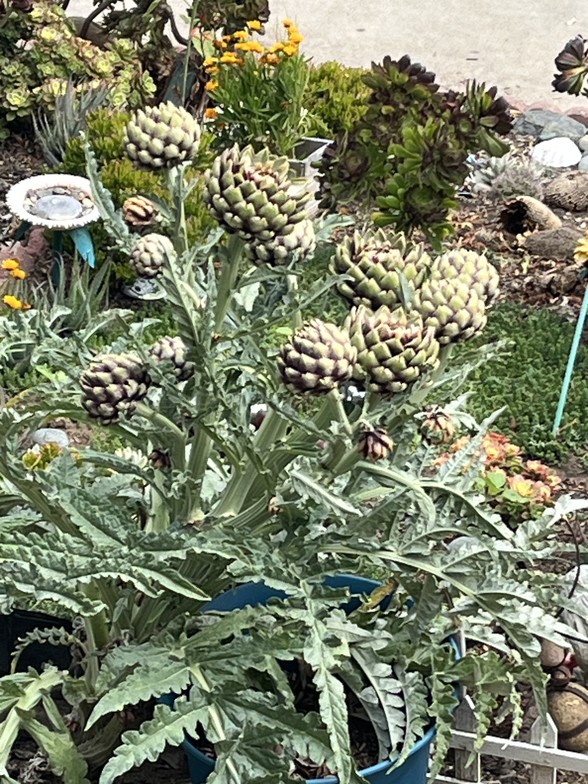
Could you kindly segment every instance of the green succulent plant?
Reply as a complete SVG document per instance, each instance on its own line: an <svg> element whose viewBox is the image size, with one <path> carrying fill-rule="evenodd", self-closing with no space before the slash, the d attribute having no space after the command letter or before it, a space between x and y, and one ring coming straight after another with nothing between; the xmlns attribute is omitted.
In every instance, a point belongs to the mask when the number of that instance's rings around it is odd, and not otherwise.
<svg viewBox="0 0 588 784"><path fill-rule="evenodd" d="M367 110L367 101L370 91L363 78L367 73L365 69L347 67L334 61L311 65L304 101L306 106L312 107L307 132L309 136L319 136L334 139L341 134L349 132L364 115Z"/></svg>
<svg viewBox="0 0 588 784"><path fill-rule="evenodd" d="M74 27L59 4L39 0L28 14L10 9L0 27L0 121L4 125L18 118L27 118L38 109L50 110L54 107L56 98L64 94L70 82L79 90L106 84L108 88L108 103L112 106L142 106L154 93L155 85L150 75L142 66L132 43L123 39L112 40L104 49L77 35ZM16 39L12 32L12 24L20 30L20 36Z"/></svg>

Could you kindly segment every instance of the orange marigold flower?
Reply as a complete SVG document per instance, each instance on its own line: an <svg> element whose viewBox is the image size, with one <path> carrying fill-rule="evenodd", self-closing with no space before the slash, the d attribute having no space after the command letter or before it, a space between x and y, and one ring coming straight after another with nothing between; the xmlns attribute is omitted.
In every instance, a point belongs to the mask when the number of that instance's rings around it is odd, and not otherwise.
<svg viewBox="0 0 588 784"><path fill-rule="evenodd" d="M27 273L23 270L19 268L11 270L11 273L12 277L23 280L27 277Z"/></svg>
<svg viewBox="0 0 588 784"><path fill-rule="evenodd" d="M23 302L16 297L12 295L4 295L3 300L4 304L13 309L23 309Z"/></svg>
<svg viewBox="0 0 588 784"><path fill-rule="evenodd" d="M209 92L211 92L217 89L219 85L217 81L211 80L205 84L205 90Z"/></svg>
<svg viewBox="0 0 588 784"><path fill-rule="evenodd" d="M7 259L3 261L2 260L1 265L2 269L6 270L11 271L18 269L20 265L18 259Z"/></svg>
<svg viewBox="0 0 588 784"><path fill-rule="evenodd" d="M209 120L213 120L217 118L218 114L218 110L214 107L210 107L205 110L204 115L204 119Z"/></svg>
<svg viewBox="0 0 588 784"><path fill-rule="evenodd" d="M258 20L251 20L246 23L247 26L249 30L256 31L260 31L262 28L262 23Z"/></svg>

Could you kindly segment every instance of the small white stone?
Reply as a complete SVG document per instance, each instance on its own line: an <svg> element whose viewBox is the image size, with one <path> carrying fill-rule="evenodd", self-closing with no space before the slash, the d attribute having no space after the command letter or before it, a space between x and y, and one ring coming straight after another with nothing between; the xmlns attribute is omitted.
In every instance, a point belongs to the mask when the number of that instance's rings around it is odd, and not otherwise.
<svg viewBox="0 0 588 784"><path fill-rule="evenodd" d="M54 428L41 428L35 431L34 431L31 437L34 443L42 446L49 443L53 443L62 448L67 448L69 444L69 438L66 432L60 429Z"/></svg>
<svg viewBox="0 0 588 784"><path fill-rule="evenodd" d="M578 165L578 169L579 171L588 172L588 154L585 154L580 161Z"/></svg>
<svg viewBox="0 0 588 784"><path fill-rule="evenodd" d="M538 143L531 151L531 157L540 164L553 168L563 168L575 166L581 161L582 154L578 146L570 139L566 137L559 137Z"/></svg>
<svg viewBox="0 0 588 784"><path fill-rule="evenodd" d="M588 134L586 134L579 139L578 144L579 148L584 152L588 152Z"/></svg>

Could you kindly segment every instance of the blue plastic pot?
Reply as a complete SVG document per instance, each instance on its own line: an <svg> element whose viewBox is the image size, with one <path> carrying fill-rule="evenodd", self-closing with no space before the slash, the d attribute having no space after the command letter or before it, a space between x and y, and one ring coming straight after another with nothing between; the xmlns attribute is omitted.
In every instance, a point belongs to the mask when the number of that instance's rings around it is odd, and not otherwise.
<svg viewBox="0 0 588 784"><path fill-rule="evenodd" d="M376 764L358 772L371 784L426 784L431 744L435 736L435 729L431 728L413 748L404 763L392 772L388 773L393 764L390 760ZM269 588L262 583L250 583L225 592L207 604L203 609L223 612L266 603L271 598L286 598L286 593ZM327 585L334 588L348 588L354 597L342 608L350 613L362 603L361 597L369 594L381 584L369 579L346 575L340 575L326 580ZM182 743L188 758L189 770L192 784L203 784L214 769L215 761L204 754L188 738ZM335 776L324 778L307 780L306 784L337 784L338 780ZM175 697L171 694L160 698L160 702L173 706Z"/></svg>

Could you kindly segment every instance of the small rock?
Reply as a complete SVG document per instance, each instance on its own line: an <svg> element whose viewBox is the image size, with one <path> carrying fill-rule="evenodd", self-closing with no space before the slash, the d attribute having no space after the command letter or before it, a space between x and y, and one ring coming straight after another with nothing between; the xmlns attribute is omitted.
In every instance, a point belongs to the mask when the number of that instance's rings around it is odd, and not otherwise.
<svg viewBox="0 0 588 784"><path fill-rule="evenodd" d="M565 168L577 165L582 158L582 154L579 148L570 138L564 137L558 137L539 142L531 151L531 156L534 160L543 165L553 168Z"/></svg>
<svg viewBox="0 0 588 784"><path fill-rule="evenodd" d="M572 227L562 227L557 229L534 232L526 237L523 246L525 250L533 255L538 256L543 258L563 260L573 262L575 250L579 240L582 236L582 232Z"/></svg>
<svg viewBox="0 0 588 784"><path fill-rule="evenodd" d="M41 428L35 431L34 431L31 437L33 442L41 446L46 444L53 443L62 448L67 448L69 445L69 437L65 431L55 428Z"/></svg>
<svg viewBox="0 0 588 784"><path fill-rule="evenodd" d="M529 110L519 117L514 126L514 132L524 135L533 136L543 141L558 137L566 137L576 140L585 135L586 129L584 125L571 117L560 112L537 108Z"/></svg>
<svg viewBox="0 0 588 784"><path fill-rule="evenodd" d="M544 191L545 202L550 205L574 212L583 212L588 210L588 173L580 171L573 171L560 174L546 184Z"/></svg>
<svg viewBox="0 0 588 784"><path fill-rule="evenodd" d="M580 138L577 143L579 147L583 152L587 152L588 150L588 134L586 134Z"/></svg>
<svg viewBox="0 0 588 784"><path fill-rule="evenodd" d="M588 153L586 153L582 158L579 163L578 166L578 170L582 172L588 172Z"/></svg>
<svg viewBox="0 0 588 784"><path fill-rule="evenodd" d="M566 115L577 121L581 123L588 128L588 111L580 109L571 109L566 112Z"/></svg>

